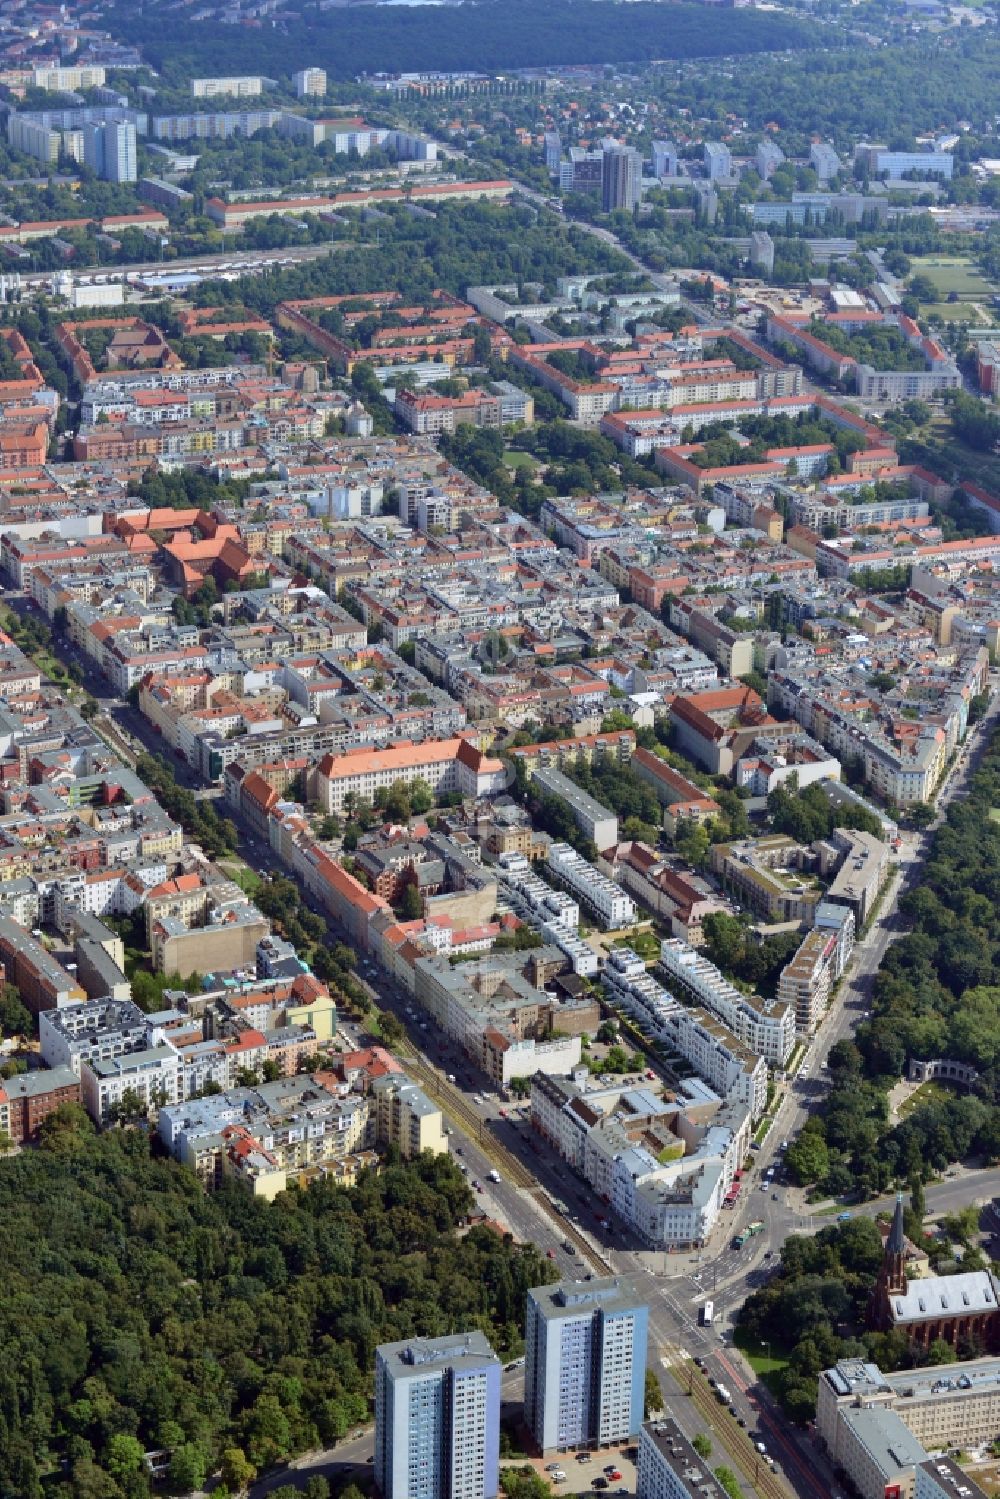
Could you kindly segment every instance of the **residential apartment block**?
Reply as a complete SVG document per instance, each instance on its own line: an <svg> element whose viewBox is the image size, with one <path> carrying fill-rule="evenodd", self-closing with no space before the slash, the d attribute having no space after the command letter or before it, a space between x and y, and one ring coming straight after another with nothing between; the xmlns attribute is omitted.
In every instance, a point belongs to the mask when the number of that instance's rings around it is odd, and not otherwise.
<svg viewBox="0 0 1000 1499"><path fill-rule="evenodd" d="M818 1025L829 1003L833 986L844 970L845 955L853 949L854 919L853 912L841 906L850 933L817 923L816 927L807 933L796 952L783 969L779 979L776 997L794 1010L797 1035L807 1035Z"/></svg>
<svg viewBox="0 0 1000 1499"><path fill-rule="evenodd" d="M267 80L260 76L245 75L241 76L194 78L190 83L192 98L209 98L223 96L250 97L262 95Z"/></svg>
<svg viewBox="0 0 1000 1499"><path fill-rule="evenodd" d="M341 755L325 755L310 777L313 793L326 812L342 813L346 797L372 800L376 791L390 788L398 781L424 780L435 794L452 791L475 797L488 796L505 790L506 781L502 763L477 749L474 738L455 738L417 745L402 743L391 749L379 750L358 749Z"/></svg>
<svg viewBox="0 0 1000 1499"><path fill-rule="evenodd" d="M375 1482L383 1499L494 1499L499 1489L500 1364L481 1331L432 1339L415 1338L375 1348Z"/></svg>
<svg viewBox="0 0 1000 1499"><path fill-rule="evenodd" d="M636 1437L641 1425L647 1350L648 1310L629 1281L615 1276L583 1282L565 1281L531 1290L527 1297L524 1421L542 1452L609 1444Z"/></svg>
<svg viewBox="0 0 1000 1499"><path fill-rule="evenodd" d="M295 73L293 80L297 97L301 98L325 96L327 89L327 73L323 68L312 66Z"/></svg>
<svg viewBox="0 0 1000 1499"><path fill-rule="evenodd" d="M606 928L612 929L631 925L636 919L635 903L613 880L602 874L567 844L553 843L548 850L547 865L552 875L571 889Z"/></svg>
<svg viewBox="0 0 1000 1499"><path fill-rule="evenodd" d="M747 995L725 979L718 969L697 951L678 939L670 938L661 943L660 964L667 981L676 992L708 1011L729 1028L741 1042L777 1068L784 1064L795 1045L795 1011L790 1005L780 1000L768 1000L755 995Z"/></svg>
<svg viewBox="0 0 1000 1499"><path fill-rule="evenodd" d="M540 949L525 955L485 955L482 959L452 965L445 956L417 956L412 966L413 994L435 1021L440 1032L459 1044L499 1088L506 1088L514 1077L530 1077L538 1071L565 1075L581 1061L581 1033L591 1031L599 1012L591 999L558 999L544 992L531 977L551 962L557 970L566 964L560 949Z"/></svg>
<svg viewBox="0 0 1000 1499"><path fill-rule="evenodd" d="M707 1008L681 1003L648 973L644 962L630 947L613 949L601 975L610 1002L622 1005L639 1023L642 1029L679 1053L718 1096L745 1104L755 1120L762 1116L766 1103L768 1068L764 1057L749 1048Z"/></svg>
<svg viewBox="0 0 1000 1499"><path fill-rule="evenodd" d="M722 1499L723 1491L705 1460L699 1455L673 1419L661 1418L644 1424L640 1432L637 1471L637 1499Z"/></svg>
<svg viewBox="0 0 1000 1499"><path fill-rule="evenodd" d="M553 767L537 766L530 771L531 782L544 794L556 797L568 807L584 838L592 842L600 852L618 842L618 820L613 812L584 791L572 779Z"/></svg>
<svg viewBox="0 0 1000 1499"><path fill-rule="evenodd" d="M728 1198L751 1143L751 1111L744 1103L724 1103L708 1089L693 1083L680 1090L677 1098L661 1094L656 1083L601 1085L578 1074L572 1079L537 1075L532 1082L532 1127L587 1181L597 1198L609 1201L614 1214L653 1248L669 1250L705 1244Z"/></svg>
<svg viewBox="0 0 1000 1499"><path fill-rule="evenodd" d="M79 1103L81 1099L80 1078L69 1068L63 1066L18 1074L0 1082L0 1132L16 1145L32 1144L37 1141L39 1127L48 1116L67 1103Z"/></svg>

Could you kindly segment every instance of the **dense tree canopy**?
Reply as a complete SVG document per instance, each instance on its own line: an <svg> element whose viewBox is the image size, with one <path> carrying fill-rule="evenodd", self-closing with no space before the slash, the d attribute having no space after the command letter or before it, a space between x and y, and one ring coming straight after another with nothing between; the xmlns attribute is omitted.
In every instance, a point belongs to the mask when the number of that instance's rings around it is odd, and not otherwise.
<svg viewBox="0 0 1000 1499"><path fill-rule="evenodd" d="M750 1296L739 1313L740 1327L746 1336L790 1351L790 1361L779 1375L779 1393L790 1416L804 1423L815 1411L817 1373L851 1352L865 1352L865 1345L842 1333L863 1327L864 1311L882 1259L882 1242L875 1223L865 1218L824 1228L815 1237L791 1236L782 1247L780 1271L764 1287ZM887 1357L883 1367L894 1368L901 1361L898 1356ZM881 1343L877 1336L868 1335L867 1344Z"/></svg>
<svg viewBox="0 0 1000 1499"><path fill-rule="evenodd" d="M921 1178L974 1151L993 1161L1000 1156L1000 828L990 815L1000 804L1000 736L995 736L981 766L972 777L968 796L950 803L945 823L936 831L919 881L900 899L900 910L911 929L888 949L874 985L870 1018L859 1027L855 1040L833 1047L828 1060L832 1088L823 1111L813 1115L788 1153L788 1165L800 1182L817 1184L824 1192L881 1192L897 1180ZM924 1102L895 1123L890 1122L886 1091L904 1072L910 1058L948 1057L975 1067L980 1076L971 1090Z"/></svg>
<svg viewBox="0 0 1000 1499"><path fill-rule="evenodd" d="M813 30L807 23L783 16L739 10L721 29L712 13L695 6L662 6L643 0L625 7L602 4L583 11L569 0L550 0L542 7L529 0L483 1L454 8L392 6L369 9L363 17L347 9L334 25L318 6L302 5L299 19L260 31L206 23L178 30L176 11L163 5L121 5L111 14L115 33L142 44L145 55L171 81L201 73L258 72L291 74L307 58L327 69L331 78L348 79L365 72L440 70L501 70L554 63L623 61L730 55L809 46Z"/></svg>
<svg viewBox="0 0 1000 1499"><path fill-rule="evenodd" d="M185 1167L153 1158L144 1133L94 1135L83 1113L72 1108L46 1122L42 1147L7 1162L0 1176L0 1222L6 1268L0 1334L6 1354L0 1379L0 1494L5 1499L41 1499L41 1476L65 1463L65 1477L45 1489L55 1499L99 1492L106 1499L144 1499L150 1489L136 1457L149 1448L170 1448L172 1488L196 1486L234 1449L259 1470L307 1446L334 1441L368 1414L374 1347L379 1341L481 1327L501 1353L519 1348L526 1289L551 1278L552 1268L533 1248L517 1248L483 1227L456 1238L454 1225L473 1203L462 1177L446 1158L425 1159L366 1175L352 1191L322 1181L264 1204L233 1185L210 1197Z"/></svg>

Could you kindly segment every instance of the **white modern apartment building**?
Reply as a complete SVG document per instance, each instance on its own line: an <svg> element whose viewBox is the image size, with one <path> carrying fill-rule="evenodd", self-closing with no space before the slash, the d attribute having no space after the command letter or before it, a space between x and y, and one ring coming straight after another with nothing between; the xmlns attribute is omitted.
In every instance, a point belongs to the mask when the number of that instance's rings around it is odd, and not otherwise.
<svg viewBox="0 0 1000 1499"><path fill-rule="evenodd" d="M191 93L193 98L236 97L255 97L263 93L266 80L262 76L250 75L239 76L195 78L191 80Z"/></svg>
<svg viewBox="0 0 1000 1499"><path fill-rule="evenodd" d="M595 977L599 969L598 957L593 947L578 935L580 912L579 904L563 891L554 889L532 872L529 861L521 854L505 854L499 860L498 877L506 898L517 915L537 926L547 941L554 943L570 960L575 974L584 977Z"/></svg>
<svg viewBox="0 0 1000 1499"><path fill-rule="evenodd" d="M580 906L567 893L554 889L533 872L529 860L522 854L504 854L498 861L501 878L528 903L541 920L574 931L578 929L580 917Z"/></svg>
<svg viewBox="0 0 1000 1499"><path fill-rule="evenodd" d="M82 1098L87 1111L95 1121L104 1125L113 1119L117 1108L127 1098L137 1100L137 1112L155 1113L160 1107L181 1102L183 1095L183 1066L179 1053L174 1047L164 1044L124 1054L105 1061L96 1060L83 1062L80 1069Z"/></svg>
<svg viewBox="0 0 1000 1499"><path fill-rule="evenodd" d="M746 1104L755 1120L764 1113L767 1090L767 1063L741 1042L728 1028L705 1009L683 1005L648 974L644 960L630 948L613 949L601 977L610 999L626 1008L656 1039L661 1040L685 1058L720 1097Z"/></svg>
<svg viewBox="0 0 1000 1499"><path fill-rule="evenodd" d="M548 850L547 867L555 877L564 882L606 928L614 928L631 925L637 919L635 902L612 880L598 871L566 843L553 843Z"/></svg>
<svg viewBox="0 0 1000 1499"><path fill-rule="evenodd" d="M478 1331L432 1339L416 1338L377 1347L375 1358L375 1481L382 1499L494 1499L499 1489L500 1364L483 1334Z"/></svg>
<svg viewBox="0 0 1000 1499"><path fill-rule="evenodd" d="M39 1014L40 1052L47 1066L69 1066L78 1077L84 1064L113 1061L130 1053L147 1049L150 1042L150 1019L133 1001L106 998L86 1001L63 1008L43 1011Z"/></svg>
<svg viewBox="0 0 1000 1499"><path fill-rule="evenodd" d="M780 975L777 991L779 999L793 1007L796 1018L796 1027L799 1034L804 1035L812 1031L820 1021L830 999L838 951L838 935L835 931L816 927L808 932Z"/></svg>
<svg viewBox="0 0 1000 1499"><path fill-rule="evenodd" d="M527 1299L524 1420L542 1451L620 1442L636 1435L642 1423L649 1311L630 1282L618 1276L583 1282L565 1281L531 1290Z"/></svg>
<svg viewBox="0 0 1000 1499"><path fill-rule="evenodd" d="M782 1066L795 1046L796 1022L794 1007L785 1002L745 994L728 981L717 968L696 950L679 939L669 938L661 944L661 964L668 981L677 987L681 994L703 1007L724 1024L742 1043L774 1066Z"/></svg>
<svg viewBox="0 0 1000 1499"><path fill-rule="evenodd" d="M703 1009L679 1007L672 1021L670 1039L675 1048L710 1086L723 1097L745 1103L750 1110L755 1121L762 1117L766 1107L768 1074L766 1062L736 1040L724 1025Z"/></svg>

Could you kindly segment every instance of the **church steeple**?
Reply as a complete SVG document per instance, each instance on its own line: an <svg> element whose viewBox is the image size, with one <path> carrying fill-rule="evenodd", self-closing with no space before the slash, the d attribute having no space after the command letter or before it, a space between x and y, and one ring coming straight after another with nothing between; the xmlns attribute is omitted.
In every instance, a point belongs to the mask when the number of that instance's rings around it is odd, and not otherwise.
<svg viewBox="0 0 1000 1499"><path fill-rule="evenodd" d="M905 1270L905 1239L903 1197L900 1191L897 1198L891 1227L886 1241L882 1265L869 1302L869 1325L884 1330L892 1325L889 1304L889 1297L906 1293L907 1287L907 1278Z"/></svg>
<svg viewBox="0 0 1000 1499"><path fill-rule="evenodd" d="M902 1193L898 1191L894 1214L889 1234L886 1242L885 1251L886 1257L904 1256L905 1250L903 1197Z"/></svg>

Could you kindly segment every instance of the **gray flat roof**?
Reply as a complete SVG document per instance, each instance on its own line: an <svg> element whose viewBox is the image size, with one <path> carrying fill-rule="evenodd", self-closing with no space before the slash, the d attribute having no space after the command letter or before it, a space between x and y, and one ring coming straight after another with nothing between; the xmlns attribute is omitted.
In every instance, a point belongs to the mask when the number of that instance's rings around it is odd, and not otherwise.
<svg viewBox="0 0 1000 1499"><path fill-rule="evenodd" d="M896 1411L883 1407L863 1407L845 1406L840 1414L884 1477L889 1478L903 1470L925 1461L928 1455L925 1448L910 1431Z"/></svg>
<svg viewBox="0 0 1000 1499"><path fill-rule="evenodd" d="M0 1082L0 1089L9 1099L33 1097L66 1087L78 1086L80 1079L69 1066L59 1066L54 1068L34 1070L23 1074L18 1074Z"/></svg>
<svg viewBox="0 0 1000 1499"><path fill-rule="evenodd" d="M380 1345L376 1349L377 1356L381 1359L390 1378L411 1378L421 1373L432 1373L450 1364L459 1364L465 1369L480 1367L485 1369L493 1365L499 1367L499 1361L484 1334L479 1330L432 1339L417 1337Z"/></svg>
<svg viewBox="0 0 1000 1499"><path fill-rule="evenodd" d="M594 1311L623 1311L646 1306L644 1298L639 1294L633 1282L626 1277L610 1276L586 1281L565 1280L552 1284L531 1289L528 1294L540 1314L547 1319L578 1317Z"/></svg>
<svg viewBox="0 0 1000 1499"><path fill-rule="evenodd" d="M705 1499L721 1498L721 1489L709 1467L696 1452L675 1421L668 1418L645 1422L642 1429L642 1439L652 1443L661 1459L673 1472L681 1489L691 1493L696 1490Z"/></svg>

